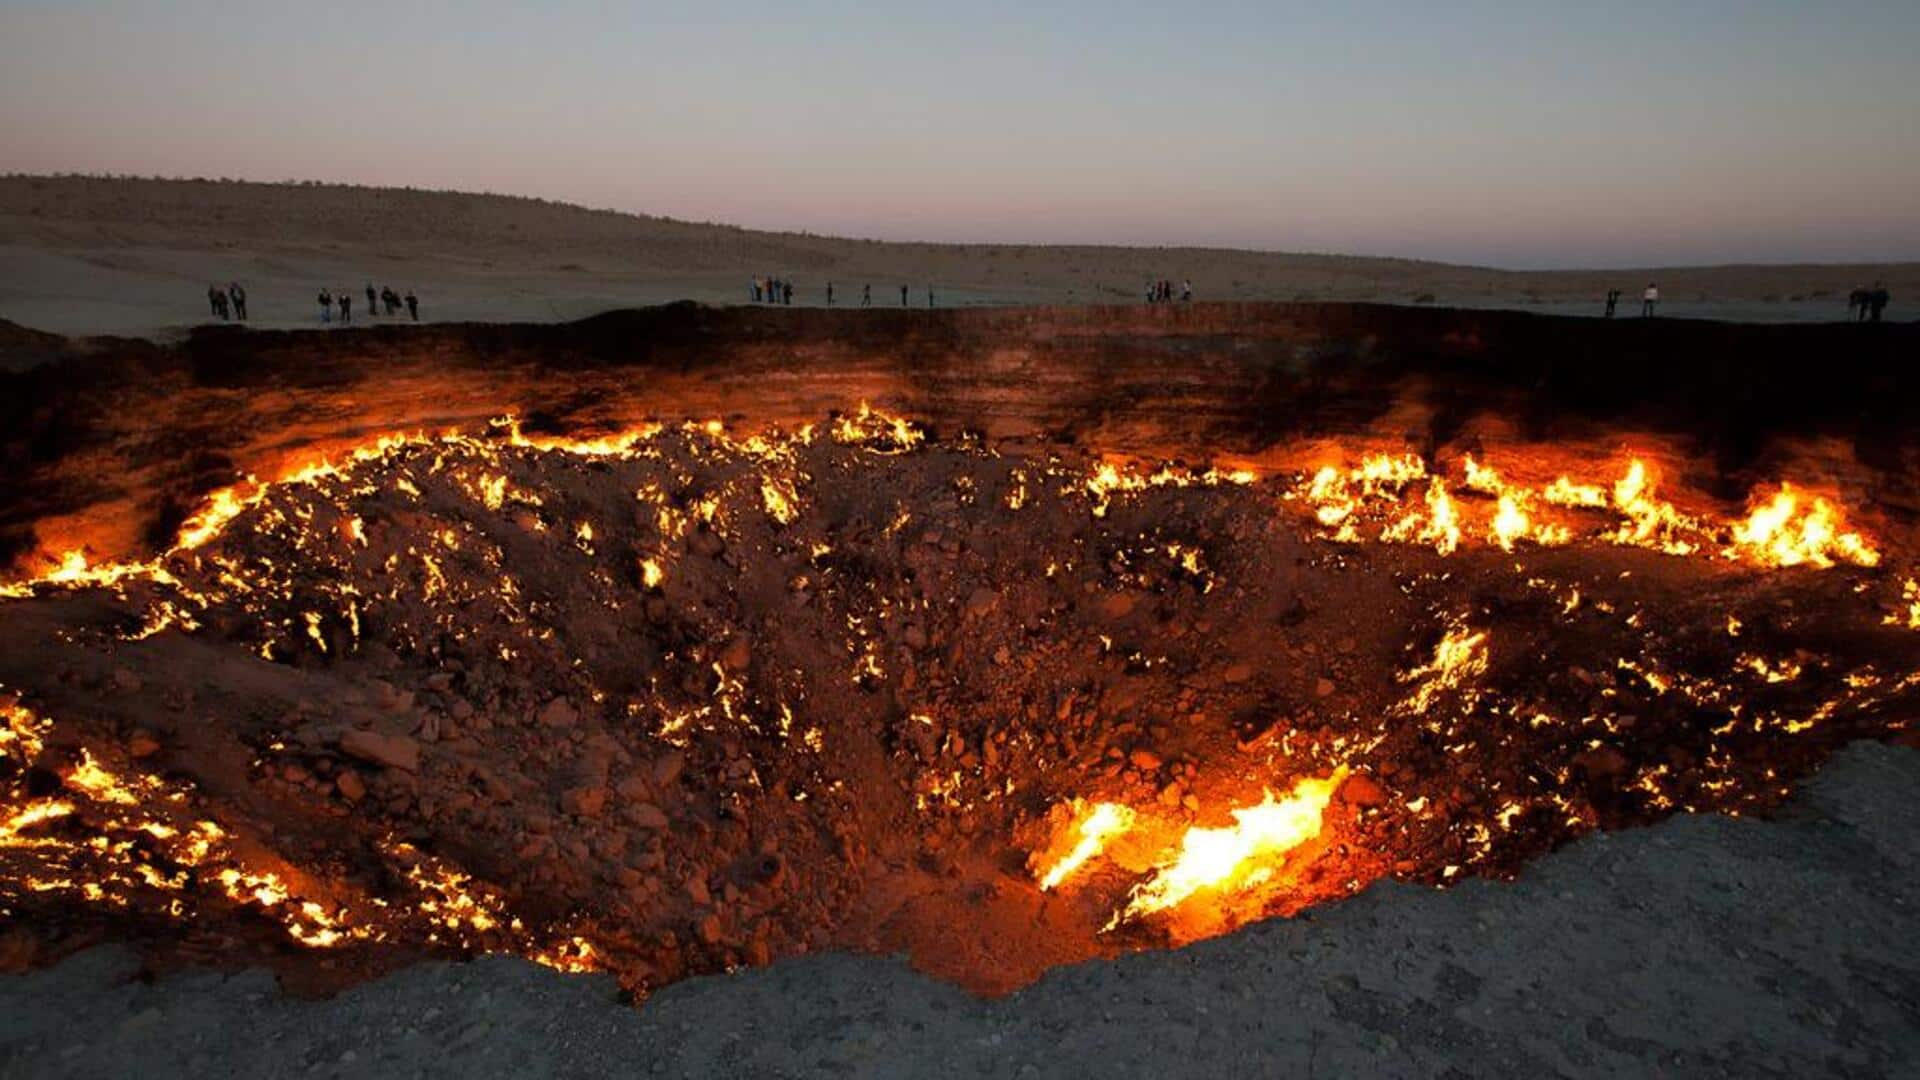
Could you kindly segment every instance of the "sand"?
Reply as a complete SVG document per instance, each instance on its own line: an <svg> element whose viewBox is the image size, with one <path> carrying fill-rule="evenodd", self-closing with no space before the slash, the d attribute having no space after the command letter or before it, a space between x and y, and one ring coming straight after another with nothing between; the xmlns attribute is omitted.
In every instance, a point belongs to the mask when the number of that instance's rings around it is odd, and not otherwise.
<svg viewBox="0 0 1920 1080"><path fill-rule="evenodd" d="M238 279L248 286L254 324L269 327L318 325L318 290L349 288L363 323L365 284L416 290L428 320L556 321L683 298L712 303L747 303L749 278L773 275L796 281L795 304L822 305L829 280L841 305L858 305L862 286L871 284L875 305L898 307L903 283L912 307L925 308L929 284L939 305L1139 303L1147 279L1192 280L1197 298L1217 300L1364 300L1598 315L1607 288L1623 289L1622 315L1638 312L1637 294L1649 279L1661 283L1666 315L1764 321L1845 319L1848 291L1881 279L1896 298L1891 318L1909 318L1920 289L1920 263L1867 266L1748 266L1590 271L1513 272L1398 259L1200 249L883 243L683 222L500 196L320 185L118 179L0 177L0 318L56 333L169 337L212 318L204 295L208 284Z"/></svg>

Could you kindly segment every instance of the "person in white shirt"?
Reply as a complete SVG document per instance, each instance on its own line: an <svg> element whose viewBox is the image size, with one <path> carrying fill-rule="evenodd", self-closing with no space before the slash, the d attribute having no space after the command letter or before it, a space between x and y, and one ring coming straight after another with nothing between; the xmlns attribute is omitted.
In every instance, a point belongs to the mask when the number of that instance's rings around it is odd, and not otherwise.
<svg viewBox="0 0 1920 1080"><path fill-rule="evenodd" d="M1660 298L1657 286L1653 283L1649 283L1642 295L1643 302L1642 317L1652 317Z"/></svg>

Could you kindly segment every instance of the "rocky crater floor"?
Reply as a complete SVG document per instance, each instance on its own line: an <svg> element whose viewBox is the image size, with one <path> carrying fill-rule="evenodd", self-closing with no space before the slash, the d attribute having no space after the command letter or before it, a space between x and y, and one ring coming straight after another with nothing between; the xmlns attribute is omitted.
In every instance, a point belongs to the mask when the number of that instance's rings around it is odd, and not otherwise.
<svg viewBox="0 0 1920 1080"><path fill-rule="evenodd" d="M985 1001L887 959L827 953L675 984L635 1010L606 975L566 975L512 957L420 965L321 1001L287 997L265 971L137 979L138 959L115 947L82 953L51 969L0 980L0 1071L17 1076L712 1075L998 1076L1333 1075L1420 1076L1902 1076L1920 1053L1920 810L1920 751L1864 742L1840 752L1769 821L1701 815L1584 839L1532 865L1516 883L1474 882L1445 891L1384 881L1351 899L1183 948L1058 969L1015 995Z"/></svg>

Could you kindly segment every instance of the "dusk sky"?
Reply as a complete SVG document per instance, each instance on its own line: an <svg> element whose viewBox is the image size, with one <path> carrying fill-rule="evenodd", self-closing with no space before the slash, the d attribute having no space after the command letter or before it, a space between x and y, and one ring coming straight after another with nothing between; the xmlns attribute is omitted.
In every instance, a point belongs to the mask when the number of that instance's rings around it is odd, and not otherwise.
<svg viewBox="0 0 1920 1080"><path fill-rule="evenodd" d="M1920 259L1920 2L1432 3L1427 0L1343 4L1110 2L886 4L764 3L409 3L0 2L0 169L297 179L498 191L699 220L890 239L1204 245L1396 255L1516 267Z"/></svg>

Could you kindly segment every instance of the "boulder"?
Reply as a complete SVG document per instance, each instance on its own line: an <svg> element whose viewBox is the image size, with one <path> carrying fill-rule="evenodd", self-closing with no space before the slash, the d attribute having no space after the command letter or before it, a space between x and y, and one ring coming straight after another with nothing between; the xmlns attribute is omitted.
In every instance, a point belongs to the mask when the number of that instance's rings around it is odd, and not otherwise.
<svg viewBox="0 0 1920 1080"><path fill-rule="evenodd" d="M353 729L345 732L339 738L339 748L342 753L367 762L408 772L417 772L419 765L419 744L410 737L398 735L385 735L372 731Z"/></svg>

